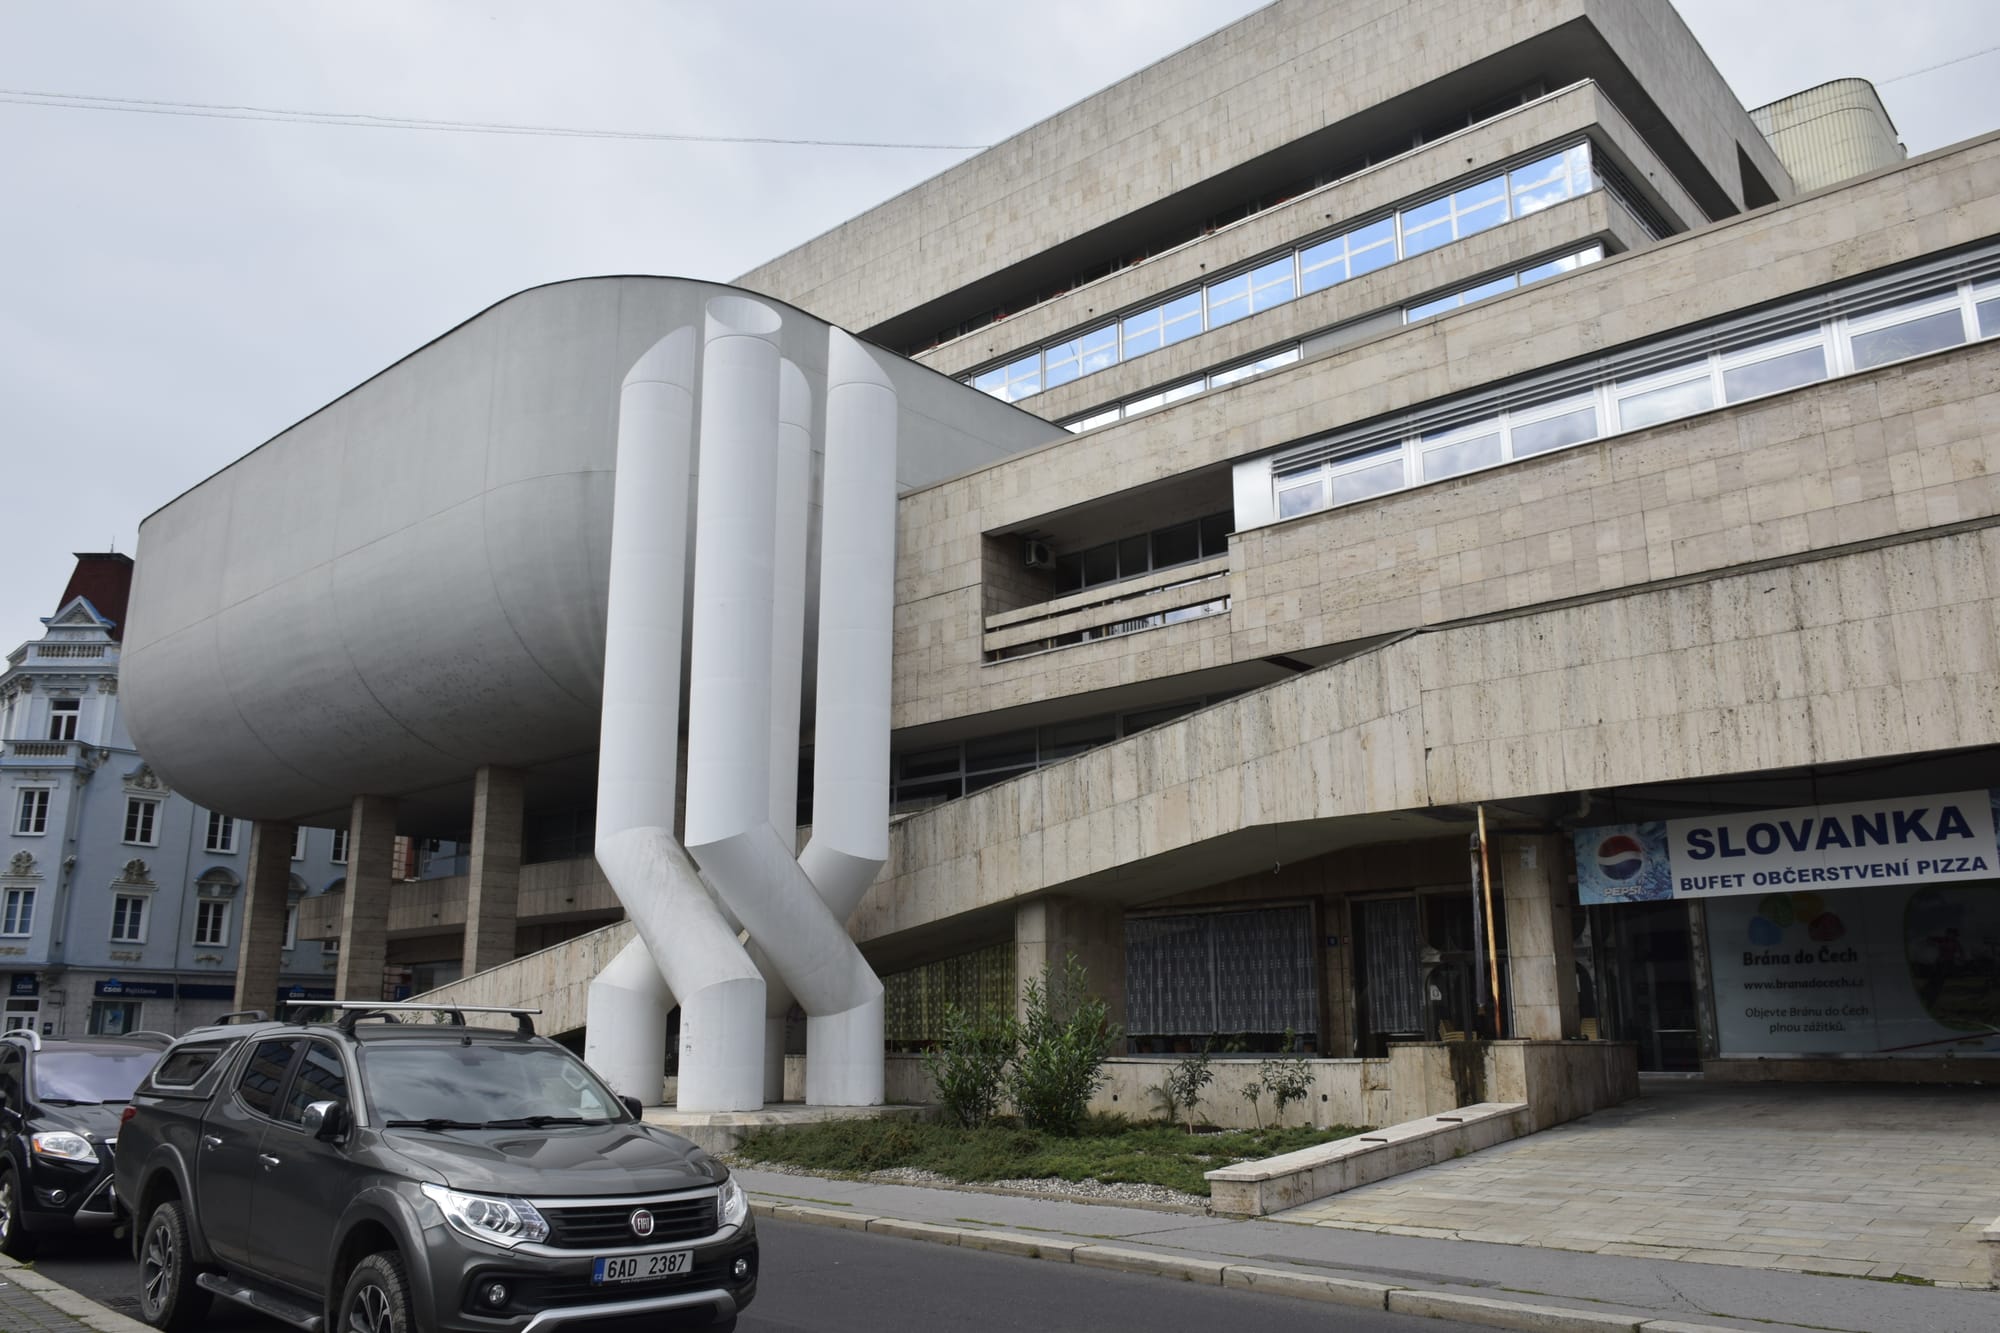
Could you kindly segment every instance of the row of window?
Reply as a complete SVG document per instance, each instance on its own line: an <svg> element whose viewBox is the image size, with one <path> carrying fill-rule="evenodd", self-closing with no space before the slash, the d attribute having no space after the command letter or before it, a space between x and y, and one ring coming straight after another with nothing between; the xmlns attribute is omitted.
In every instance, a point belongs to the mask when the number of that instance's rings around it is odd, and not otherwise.
<svg viewBox="0 0 2000 1333"><path fill-rule="evenodd" d="M1234 526L1234 511L1224 511L1102 544L1081 552L1058 556L1053 585L1059 594L1096 587L1227 553L1228 537Z"/></svg>
<svg viewBox="0 0 2000 1333"><path fill-rule="evenodd" d="M1302 345L1294 344L1249 361L1153 391L1064 423L1070 433L1080 433L1125 419L1129 419L1207 391L1239 383L1278 368L1297 363L1302 357ZM1406 323L1438 314L1595 263L1605 257L1602 246L1591 246L1572 254L1529 267L1437 299L1405 308L1403 315Z"/></svg>
<svg viewBox="0 0 2000 1333"><path fill-rule="evenodd" d="M1777 333L1761 330L1660 365L1658 352L1643 347L1620 359L1635 368L1550 396L1530 396L1473 420L1426 429L1420 417L1384 438L1381 432L1354 448L1314 447L1314 460L1272 470L1276 517L1288 518L1630 431L2000 334L2000 282L1962 282L1887 301L1864 301L1846 312L1802 322Z"/></svg>
<svg viewBox="0 0 2000 1333"><path fill-rule="evenodd" d="M1005 364L965 377L972 386L1010 403L1362 275L1597 189L1588 143L1577 143L1546 157L1323 238L1123 317L1044 345Z"/></svg>
<svg viewBox="0 0 2000 1333"><path fill-rule="evenodd" d="M1404 308L1404 323L1411 323L1497 296L1527 285L1574 271L1579 268L1600 261L1604 256L1603 247L1594 245L1573 253L1501 276L1441 297Z"/></svg>
<svg viewBox="0 0 2000 1333"><path fill-rule="evenodd" d="M140 893L115 893L109 938L115 944L143 945L147 942L152 895ZM190 941L196 946L226 948L230 944L231 902L225 898L198 898ZM0 896L0 937L25 937L33 935L38 890L32 887L9 887ZM296 946L297 912L294 906L287 915L283 949L290 950Z"/></svg>
<svg viewBox="0 0 2000 1333"><path fill-rule="evenodd" d="M1233 690L1151 708L1016 731L897 756L894 761L893 798L899 807L914 807L957 798L1033 770L1062 761L1235 696Z"/></svg>
<svg viewBox="0 0 2000 1333"><path fill-rule="evenodd" d="M158 846L160 798L128 797L122 839L127 845ZM26 787L18 791L14 831L17 835L34 836L47 834L51 792L49 788ZM219 854L234 854L238 849L238 827L243 821L212 811L207 814L204 850ZM333 829L330 861L336 864L346 864L349 829ZM306 856L306 828L296 828L290 859L301 862Z"/></svg>
<svg viewBox="0 0 2000 1333"><path fill-rule="evenodd" d="M936 331L930 338L905 346L905 355L913 356L1070 292L1082 286L1178 248L1222 228L1283 205L1304 194L1335 183L1543 97L1547 85L1538 79L1487 102L1452 112L1427 125L1389 137L1366 152L1355 154L1330 170L1317 172L1234 204L1203 219L1200 223L1154 237L1145 247L1071 276L1046 288L1030 292L1013 310L995 308Z"/></svg>

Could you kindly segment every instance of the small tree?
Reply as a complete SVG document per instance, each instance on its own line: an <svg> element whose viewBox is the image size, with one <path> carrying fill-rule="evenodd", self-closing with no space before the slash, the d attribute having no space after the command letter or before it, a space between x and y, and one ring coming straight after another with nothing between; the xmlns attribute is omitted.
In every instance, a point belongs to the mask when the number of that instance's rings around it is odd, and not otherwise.
<svg viewBox="0 0 2000 1333"><path fill-rule="evenodd" d="M1015 1020L990 1011L974 1016L953 1005L946 1005L941 1042L923 1053L923 1065L931 1078L948 1121L974 1129L989 1122L996 1113L1003 1090L1003 1071L1018 1047L1019 1037Z"/></svg>
<svg viewBox="0 0 2000 1333"><path fill-rule="evenodd" d="M1159 1090L1166 1103L1169 1119L1176 1118L1176 1111L1185 1112L1185 1125L1189 1135L1194 1132L1194 1112L1200 1100L1202 1092L1215 1078L1211 1063L1211 1045L1205 1040L1199 1051L1184 1058L1171 1066Z"/></svg>
<svg viewBox="0 0 2000 1333"><path fill-rule="evenodd" d="M1005 1083L1010 1101L1025 1127L1063 1136L1075 1135L1083 1123L1091 1097L1103 1080L1103 1066L1123 1031L1110 1021L1107 1003L1085 991L1085 968L1072 955L1058 976L1045 966L1040 977L1027 980L1023 1016L1018 1025L1020 1043Z"/></svg>
<svg viewBox="0 0 2000 1333"><path fill-rule="evenodd" d="M1240 1095L1251 1105L1256 1128L1261 1129L1261 1097L1266 1089L1263 1081L1250 1081L1243 1086Z"/></svg>
<svg viewBox="0 0 2000 1333"><path fill-rule="evenodd" d="M1268 1059L1260 1063L1259 1076L1263 1088L1272 1094L1276 1108L1273 1124L1282 1124L1288 1105L1306 1100L1311 1092L1313 1077L1311 1067L1302 1056L1293 1055L1288 1057ZM1287 1028L1284 1038L1284 1049L1289 1052L1295 1043L1295 1034Z"/></svg>

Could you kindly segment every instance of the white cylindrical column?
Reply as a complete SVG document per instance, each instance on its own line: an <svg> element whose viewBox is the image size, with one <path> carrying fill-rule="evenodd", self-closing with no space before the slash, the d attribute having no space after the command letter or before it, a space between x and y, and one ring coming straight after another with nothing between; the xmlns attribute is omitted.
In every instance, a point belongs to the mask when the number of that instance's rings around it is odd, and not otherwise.
<svg viewBox="0 0 2000 1333"><path fill-rule="evenodd" d="M675 799L695 347L693 329L683 329L661 340L629 371L621 393L609 584L595 853L663 981L658 989L646 983L628 950L591 995L587 1049L628 1083L618 1089L656 1105L664 1088L664 992L679 997L682 1009L680 1107L689 1110L753 1110L762 1104L761 1032L764 984L672 832Z"/></svg>
<svg viewBox="0 0 2000 1333"><path fill-rule="evenodd" d="M817 638L813 833L799 861L834 920L844 927L886 859L889 798L889 752L896 532L897 397L886 373L856 338L830 329ZM870 973L874 996L855 1008L808 1018L807 1101L848 1105L868 1084L868 1067L880 1065L885 1027L880 985Z"/></svg>
<svg viewBox="0 0 2000 1333"><path fill-rule="evenodd" d="M781 358L774 517L773 608L769 720L770 754L768 775L770 824L788 844L796 842L801 699L804 656L811 481L811 390L802 371L792 361ZM767 1104L783 1100L786 1021L795 997L754 939L749 950L766 982L765 1091Z"/></svg>
<svg viewBox="0 0 2000 1333"><path fill-rule="evenodd" d="M829 1083L849 1105L881 1101L880 984L800 868L790 840L772 827L770 717L773 682L780 392L776 313L739 297L711 301L702 386L702 447L691 682L687 843L712 887L775 964L811 1018L871 1006L877 1010L874 1042L858 1068ZM829 1065L855 1064L855 1052L843 1049ZM816 1100L809 1060L808 1100Z"/></svg>

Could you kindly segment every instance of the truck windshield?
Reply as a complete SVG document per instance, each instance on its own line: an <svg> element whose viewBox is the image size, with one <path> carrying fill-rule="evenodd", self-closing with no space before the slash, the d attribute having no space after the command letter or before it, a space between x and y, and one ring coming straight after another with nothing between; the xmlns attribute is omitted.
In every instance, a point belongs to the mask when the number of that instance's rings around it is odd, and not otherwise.
<svg viewBox="0 0 2000 1333"><path fill-rule="evenodd" d="M129 1101L135 1088L160 1057L157 1051L122 1052L61 1050L50 1048L38 1053L33 1060L35 1097L42 1101L89 1103Z"/></svg>
<svg viewBox="0 0 2000 1333"><path fill-rule="evenodd" d="M622 1103L579 1061L565 1051L545 1046L451 1045L429 1043L366 1045L360 1053L363 1075L370 1103L384 1124L434 1124L455 1127L538 1127L545 1124L602 1122L626 1118Z"/></svg>

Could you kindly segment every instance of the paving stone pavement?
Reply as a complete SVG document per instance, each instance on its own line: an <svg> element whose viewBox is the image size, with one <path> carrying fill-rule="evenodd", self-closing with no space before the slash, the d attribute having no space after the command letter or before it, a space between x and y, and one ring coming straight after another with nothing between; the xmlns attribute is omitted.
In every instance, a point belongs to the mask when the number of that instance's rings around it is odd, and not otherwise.
<svg viewBox="0 0 2000 1333"><path fill-rule="evenodd" d="M1276 1215L1278 1220L1360 1230L1736 1266L1985 1286L1993 1280L1979 1230L2000 1212L2000 1088L1843 1085L1706 1085L1697 1081L1647 1078L1641 1099L1533 1136Z"/></svg>

